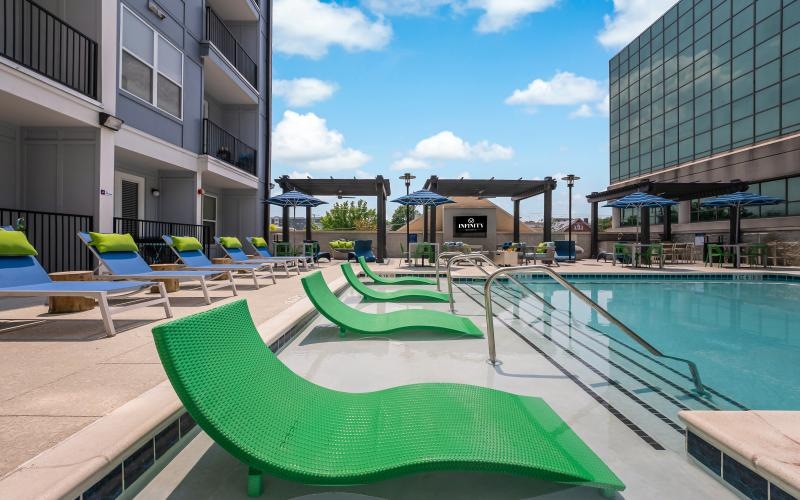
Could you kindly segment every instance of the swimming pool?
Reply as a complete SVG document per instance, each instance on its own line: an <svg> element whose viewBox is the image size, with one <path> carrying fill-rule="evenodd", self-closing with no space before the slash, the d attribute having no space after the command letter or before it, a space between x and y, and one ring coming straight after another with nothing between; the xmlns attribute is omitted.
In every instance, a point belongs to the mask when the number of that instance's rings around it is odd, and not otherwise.
<svg viewBox="0 0 800 500"><path fill-rule="evenodd" d="M617 280L582 278L570 279L582 291L665 354L692 360L698 365L704 384L713 390L710 400L719 409L800 410L800 371L797 366L800 353L800 284L757 280L739 281L707 279L651 281L643 277L638 280ZM643 368L629 359L642 349L620 331L556 283L533 278L525 284L557 307L549 326L569 329L569 342L587 344L603 342L602 349L608 363L605 367L612 379L626 369L642 374ZM536 315L542 317L540 304L509 286L495 285L493 302L502 310L528 320L527 333L534 333ZM702 409L685 390L676 392L668 383L677 381L685 389L686 366L667 360L658 360L670 369L656 368L663 376L652 380L659 389L669 392L692 408Z"/></svg>

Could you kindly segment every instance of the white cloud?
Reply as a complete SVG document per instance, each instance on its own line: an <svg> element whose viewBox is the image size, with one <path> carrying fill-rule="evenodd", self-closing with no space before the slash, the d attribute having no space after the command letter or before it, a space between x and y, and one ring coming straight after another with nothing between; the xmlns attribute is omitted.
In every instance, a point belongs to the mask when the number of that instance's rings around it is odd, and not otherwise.
<svg viewBox="0 0 800 500"><path fill-rule="evenodd" d="M675 0L614 0L614 14L604 16L605 27L598 35L598 41L605 47L611 49L621 48L629 43L675 4Z"/></svg>
<svg viewBox="0 0 800 500"><path fill-rule="evenodd" d="M530 14L543 11L553 6L558 0L468 0L467 6L473 8L483 9L484 13L480 19L476 30L481 33L492 33L502 31L513 27L522 19Z"/></svg>
<svg viewBox="0 0 800 500"><path fill-rule="evenodd" d="M428 162L416 158L408 157L404 157L394 162L391 167L392 170L401 171L416 170L429 168L430 166Z"/></svg>
<svg viewBox="0 0 800 500"><path fill-rule="evenodd" d="M589 118L594 116L594 110L589 104L583 104L569 115L572 118Z"/></svg>
<svg viewBox="0 0 800 500"><path fill-rule="evenodd" d="M331 46L337 45L351 52L382 49L388 44L392 36L392 28L383 18L369 19L359 8L342 6L334 2L323 2L319 0L275 0L273 6L274 49L278 52L289 55L299 55L317 59L325 56Z"/></svg>
<svg viewBox="0 0 800 500"><path fill-rule="evenodd" d="M570 72L564 72L558 71L551 80L536 79L529 84L527 88L515 90L506 100L506 104L531 106L544 105L573 105L602 100L606 96L606 91L600 81L580 76Z"/></svg>
<svg viewBox="0 0 800 500"><path fill-rule="evenodd" d="M481 33L494 33L503 31L514 27L525 17L531 14L544 11L556 4L558 0L365 0L361 3L374 12L385 15L430 15L435 13L444 6L449 6L454 11L458 13L468 10L478 10L483 11L475 30Z"/></svg>
<svg viewBox="0 0 800 500"><path fill-rule="evenodd" d="M337 84L312 78L299 78L290 80L273 80L273 94L284 98L289 106L294 107L305 107L329 99L337 89Z"/></svg>
<svg viewBox="0 0 800 500"><path fill-rule="evenodd" d="M288 173L289 178L296 179L300 179L313 178L313 176L308 172L304 172L292 171L289 175Z"/></svg>
<svg viewBox="0 0 800 500"><path fill-rule="evenodd" d="M597 103L596 108L599 113L604 116L609 116L610 112L610 96L607 94L601 102Z"/></svg>
<svg viewBox="0 0 800 500"><path fill-rule="evenodd" d="M359 169L371 160L370 156L358 150L344 147L344 136L338 131L329 129L325 119L319 117L313 113L302 114L292 111L286 111L273 132L273 159L277 162L293 165L312 170L334 170Z"/></svg>
<svg viewBox="0 0 800 500"><path fill-rule="evenodd" d="M472 145L450 131L444 131L419 142L411 153L412 158L427 160L480 160L486 162L511 159L515 153L512 148L489 142L484 140Z"/></svg>

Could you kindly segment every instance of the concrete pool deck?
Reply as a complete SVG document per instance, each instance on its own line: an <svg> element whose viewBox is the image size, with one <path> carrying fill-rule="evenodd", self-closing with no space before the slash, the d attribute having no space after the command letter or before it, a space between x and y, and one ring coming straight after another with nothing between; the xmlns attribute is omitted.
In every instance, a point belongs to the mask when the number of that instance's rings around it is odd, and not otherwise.
<svg viewBox="0 0 800 500"><path fill-rule="evenodd" d="M40 300L4 299L0 304L0 347L0 450L0 479L23 463L164 381L166 377L157 358L150 333L152 327L163 320L163 310L155 307L127 312L119 317L117 337L106 338L97 311L59 316L49 316ZM279 274L278 284L265 286L256 291L243 280L238 280L240 298L247 298L256 323L261 324L305 297L297 275L287 278ZM668 266L664 270L632 269L590 260L554 268L558 272L587 273L654 273L765 272L762 268L745 269L711 268L696 264ZM213 291L214 305L206 306L199 291L190 288L171 295L175 316L179 317L195 313L235 299L225 290ZM378 272L395 273L409 270L396 257L387 265L373 266ZM341 274L335 263L321 265L327 281L338 279ZM471 266L458 267L457 276L483 275ZM798 274L798 269L771 269L765 271ZM433 267L412 269L411 272L432 273Z"/></svg>

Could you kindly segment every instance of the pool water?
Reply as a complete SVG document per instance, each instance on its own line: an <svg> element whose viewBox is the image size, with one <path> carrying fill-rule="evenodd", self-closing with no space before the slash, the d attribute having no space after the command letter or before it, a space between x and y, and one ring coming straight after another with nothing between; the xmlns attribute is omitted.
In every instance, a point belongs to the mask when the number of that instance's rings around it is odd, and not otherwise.
<svg viewBox="0 0 800 500"><path fill-rule="evenodd" d="M689 359L697 364L705 385L751 409L770 410L800 410L800 284L748 281L597 281L573 280L578 288L665 354ZM637 348L623 333L557 284L536 281L527 284L561 311L572 313L572 320L589 326L618 341Z"/></svg>

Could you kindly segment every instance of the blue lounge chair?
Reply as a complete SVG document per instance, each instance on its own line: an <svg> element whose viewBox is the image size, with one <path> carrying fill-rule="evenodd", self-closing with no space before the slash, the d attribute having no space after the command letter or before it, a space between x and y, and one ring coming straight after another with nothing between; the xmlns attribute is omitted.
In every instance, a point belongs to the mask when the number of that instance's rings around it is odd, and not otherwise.
<svg viewBox="0 0 800 500"><path fill-rule="evenodd" d="M200 283L206 303L212 304L209 291L224 288L230 287L234 296L238 295L231 271L153 271L137 252L115 252L99 253L91 244L91 236L85 232L79 232L78 237L99 261L101 270L106 272L99 277L110 279L124 279L136 281L167 280L167 279ZM209 281L219 281L219 284L210 284ZM222 275L228 279L223 280L219 279Z"/></svg>
<svg viewBox="0 0 800 500"><path fill-rule="evenodd" d="M257 246L253 241L254 237L247 237L246 240L255 250L259 256L258 259L273 262L277 264L282 262L290 264L288 269L295 269L300 275L299 266L302 263L305 269L307 269L310 258L299 256L274 256L266 246ZM241 258L245 257L249 258L242 249L232 249L240 251L235 253Z"/></svg>
<svg viewBox="0 0 800 500"><path fill-rule="evenodd" d="M266 257L262 256L258 257L251 257L241 248L229 248L224 246L219 237L215 237L215 242L234 263L266 263L278 267L282 267L287 277L290 276L290 270L294 270L299 276L300 272L299 267L300 258L290 257ZM256 249L259 255L263 254Z"/></svg>
<svg viewBox="0 0 800 500"><path fill-rule="evenodd" d="M164 283L140 282L101 282L95 281L53 282L34 256L20 256L18 257L0 257L0 297L85 297L97 300L107 336L111 337L116 334L111 315L137 308L158 305L162 305L168 318L173 317ZM131 294L157 284L160 292L160 298L119 306L109 306L109 297Z"/></svg>
<svg viewBox="0 0 800 500"><path fill-rule="evenodd" d="M354 250L348 254L348 262L352 259L357 262L360 257L362 257L368 262L376 262L376 258L372 250L372 240L356 240L354 243Z"/></svg>
<svg viewBox="0 0 800 500"><path fill-rule="evenodd" d="M242 263L226 264L214 264L201 250L181 251L177 250L174 246L172 237L164 234L162 238L168 246L178 258L180 263L184 264L187 270L214 271L229 271L235 273L234 275L246 276L252 278L256 290L260 287L258 279L261 277L270 277L274 285L276 281L271 263L258 263L246 264Z"/></svg>
<svg viewBox="0 0 800 500"><path fill-rule="evenodd" d="M559 262L572 261L576 261L576 248L575 241L561 240L563 241L555 241L555 248L556 252L555 259Z"/></svg>

